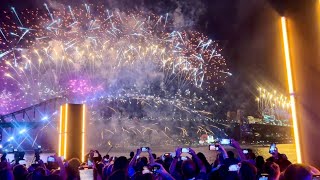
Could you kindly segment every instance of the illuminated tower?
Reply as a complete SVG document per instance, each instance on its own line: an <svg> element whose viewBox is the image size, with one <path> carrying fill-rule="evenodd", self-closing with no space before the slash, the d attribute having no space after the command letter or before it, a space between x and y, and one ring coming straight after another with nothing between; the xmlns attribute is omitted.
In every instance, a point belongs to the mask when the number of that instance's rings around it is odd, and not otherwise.
<svg viewBox="0 0 320 180"><path fill-rule="evenodd" d="M60 107L60 111L59 134L59 151L58 149L59 156L63 156L65 159L78 158L83 162L85 153L86 117L86 106L83 104L65 104Z"/></svg>

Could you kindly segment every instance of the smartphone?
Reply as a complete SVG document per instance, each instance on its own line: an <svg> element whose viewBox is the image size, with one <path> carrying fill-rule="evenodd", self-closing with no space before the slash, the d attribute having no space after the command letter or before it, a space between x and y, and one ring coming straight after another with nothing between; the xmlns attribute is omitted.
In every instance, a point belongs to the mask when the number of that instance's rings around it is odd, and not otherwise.
<svg viewBox="0 0 320 180"><path fill-rule="evenodd" d="M16 149L12 150L15 152L18 152L18 150Z"/></svg>
<svg viewBox="0 0 320 180"><path fill-rule="evenodd" d="M189 153L189 148L182 148L182 153Z"/></svg>
<svg viewBox="0 0 320 180"><path fill-rule="evenodd" d="M153 166L152 167L152 171L154 174L158 173L158 170L160 170L160 166L156 165L155 165Z"/></svg>
<svg viewBox="0 0 320 180"><path fill-rule="evenodd" d="M144 152L148 152L150 148L148 147L141 147L141 151Z"/></svg>
<svg viewBox="0 0 320 180"><path fill-rule="evenodd" d="M209 145L209 150L212 151L218 151L219 150L219 146L217 145Z"/></svg>
<svg viewBox="0 0 320 180"><path fill-rule="evenodd" d="M229 166L229 171L234 171L232 172L237 171L240 169L240 166L237 164L234 164Z"/></svg>
<svg viewBox="0 0 320 180"><path fill-rule="evenodd" d="M261 177L260 175L259 180L268 180L268 174L261 174Z"/></svg>
<svg viewBox="0 0 320 180"><path fill-rule="evenodd" d="M48 162L55 162L55 158L51 156L48 156L47 161Z"/></svg>
<svg viewBox="0 0 320 180"><path fill-rule="evenodd" d="M231 139L221 139L220 144L225 145L230 145L231 143Z"/></svg>
<svg viewBox="0 0 320 180"><path fill-rule="evenodd" d="M312 180L320 180L320 175L313 175L313 176Z"/></svg>
<svg viewBox="0 0 320 180"><path fill-rule="evenodd" d="M80 178L81 180L84 179L94 179L93 169L82 169L84 170L79 170L80 174Z"/></svg>
<svg viewBox="0 0 320 180"><path fill-rule="evenodd" d="M93 162L90 160L89 159L87 165L88 163L88 167L92 167L93 166Z"/></svg>
<svg viewBox="0 0 320 180"><path fill-rule="evenodd" d="M27 164L25 160L19 160L19 164L22 165L26 165Z"/></svg>
<svg viewBox="0 0 320 180"><path fill-rule="evenodd" d="M38 149L41 149L42 146L41 147L39 144Z"/></svg>
<svg viewBox="0 0 320 180"><path fill-rule="evenodd" d="M183 156L181 156L181 160L184 161L188 159L187 157Z"/></svg>
<svg viewBox="0 0 320 180"><path fill-rule="evenodd" d="M164 156L167 157L171 157L171 153L165 153Z"/></svg>
<svg viewBox="0 0 320 180"><path fill-rule="evenodd" d="M250 152L246 149L244 149L243 152L244 154L248 154Z"/></svg>
<svg viewBox="0 0 320 180"><path fill-rule="evenodd" d="M274 143L273 142L270 146L269 153L272 154L275 152L276 148L276 144Z"/></svg>

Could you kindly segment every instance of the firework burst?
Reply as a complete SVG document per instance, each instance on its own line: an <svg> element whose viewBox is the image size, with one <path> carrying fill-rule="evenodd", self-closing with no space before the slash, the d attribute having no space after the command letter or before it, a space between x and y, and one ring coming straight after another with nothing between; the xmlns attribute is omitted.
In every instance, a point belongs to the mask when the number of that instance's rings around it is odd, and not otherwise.
<svg viewBox="0 0 320 180"><path fill-rule="evenodd" d="M109 102L120 101L129 102L133 99L149 107L157 107L163 104L171 104L178 109L192 113L205 114L212 114L204 109L199 108L218 103L209 93L225 83L226 78L231 75L227 68L225 60L221 54L221 49L217 43L198 32L189 30L183 31L174 30L173 22L169 14L159 16L142 12L129 12L111 11L102 6L95 7L85 4L81 7L73 8L69 6L54 12L45 4L46 11L36 10L32 11L28 10L18 12L13 8L1 13L0 34L1 45L0 53L2 90L1 101L2 113L7 113L54 97L64 97L70 102L93 102L97 100Z"/></svg>

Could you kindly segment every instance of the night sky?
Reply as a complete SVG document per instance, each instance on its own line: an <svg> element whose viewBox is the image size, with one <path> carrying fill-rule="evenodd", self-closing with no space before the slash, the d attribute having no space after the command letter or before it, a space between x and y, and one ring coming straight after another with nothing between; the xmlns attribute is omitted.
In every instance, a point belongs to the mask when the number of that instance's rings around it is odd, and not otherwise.
<svg viewBox="0 0 320 180"><path fill-rule="evenodd" d="M275 9L280 10L282 5L277 2L279 1L255 0L161 0L106 0L97 2L88 0L58 0L54 1L44 0L1 0L0 9L9 9L12 5L18 10L29 8L27 9L43 8L43 2L53 5L61 4L74 6L86 2L90 4L104 4L111 8L117 8L124 10L145 10L160 14L168 12L173 12L180 8L185 20L187 28L193 28L202 32L215 40L219 40L223 48L223 54L225 57L233 75L228 81L227 85L218 92L225 104L220 107L221 116L224 116L227 110L235 110L239 108L245 109L248 115L254 113L256 107L254 100L257 92L256 88L260 85L265 87L276 88L281 92L286 93L286 87L285 68L284 64L280 32L280 18L279 13Z"/></svg>

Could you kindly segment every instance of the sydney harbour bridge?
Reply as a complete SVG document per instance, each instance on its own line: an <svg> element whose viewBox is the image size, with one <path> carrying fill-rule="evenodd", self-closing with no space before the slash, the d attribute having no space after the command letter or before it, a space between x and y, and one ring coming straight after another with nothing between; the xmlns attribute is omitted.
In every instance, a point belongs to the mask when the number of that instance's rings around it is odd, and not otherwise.
<svg viewBox="0 0 320 180"><path fill-rule="evenodd" d="M119 116L119 119L115 119L117 116L112 119L93 120L89 120L88 133L88 139L96 144L97 140L104 142L97 145L101 148L107 144L115 144L119 146L130 145L141 145L146 144L156 146L159 142L169 145L203 145L211 143L209 139L213 141L217 138L232 138L236 139L244 144L251 144L266 145L271 142L284 143L293 143L292 126L285 126L265 124L254 124L231 122L227 120L204 119L204 120L183 119L177 120L159 121L146 118L135 118L125 119ZM0 127L1 147L10 151L15 148L23 150L32 150L39 145L48 150L52 150L56 148L58 134L59 110L61 105L66 103L67 100L63 98L54 98L14 112L0 116ZM115 142L121 142L122 144L117 143Z"/></svg>

